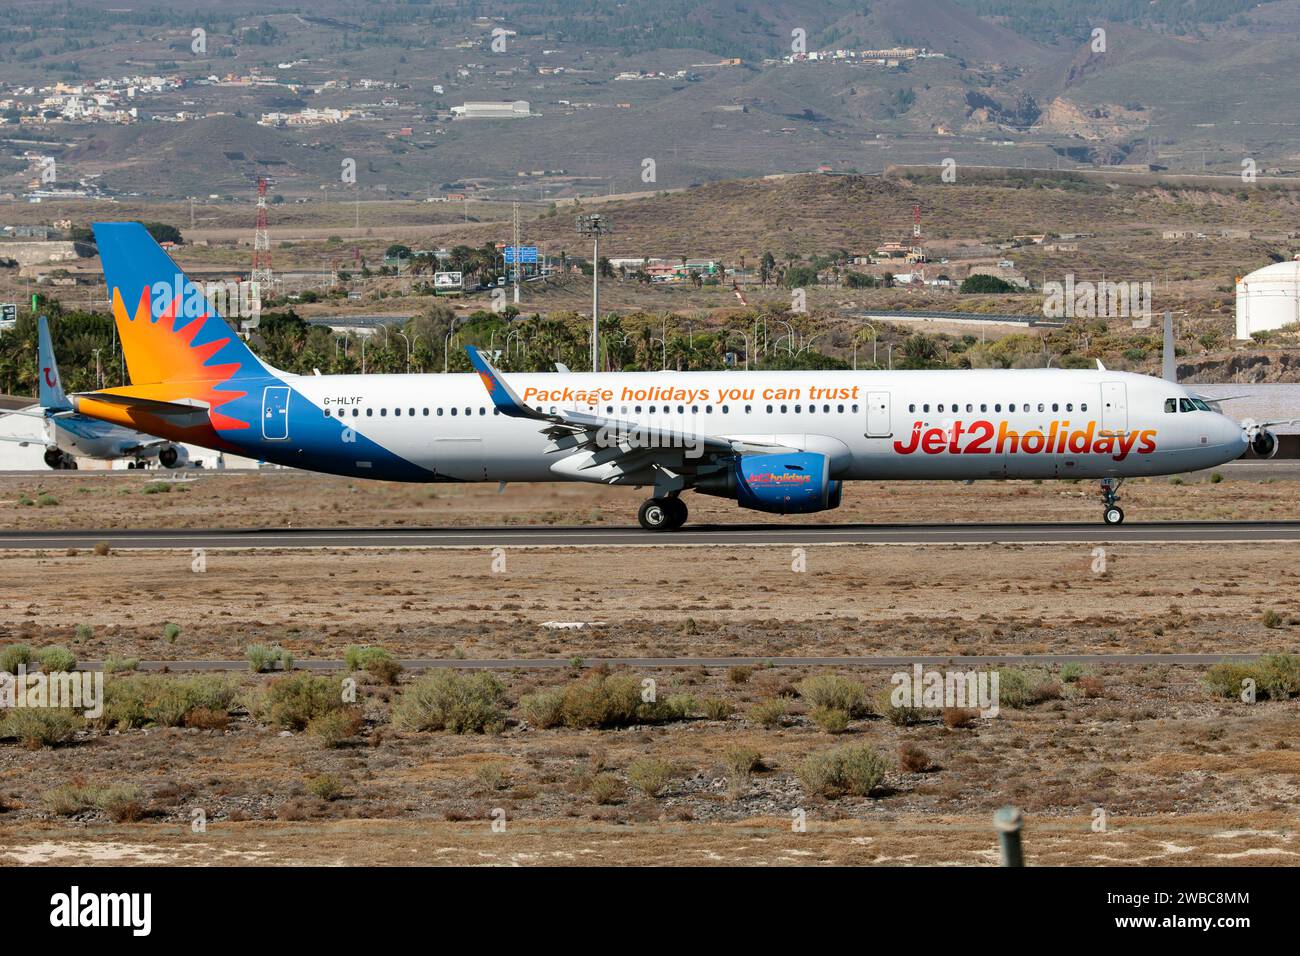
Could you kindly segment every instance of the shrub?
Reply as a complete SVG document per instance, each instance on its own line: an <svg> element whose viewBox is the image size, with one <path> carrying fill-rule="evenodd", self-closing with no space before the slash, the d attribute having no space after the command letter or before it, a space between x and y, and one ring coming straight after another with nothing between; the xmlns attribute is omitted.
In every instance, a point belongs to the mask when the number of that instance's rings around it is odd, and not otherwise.
<svg viewBox="0 0 1300 956"><path fill-rule="evenodd" d="M1077 662L1068 662L1063 664L1060 670L1060 679L1062 683L1071 683L1076 681L1086 673L1084 666Z"/></svg>
<svg viewBox="0 0 1300 956"><path fill-rule="evenodd" d="M1078 686L1084 697L1088 699L1094 699L1102 697L1104 693L1104 683L1103 679L1097 676L1088 675L1079 679Z"/></svg>
<svg viewBox="0 0 1300 956"><path fill-rule="evenodd" d="M655 797L668 785L673 775L673 768L671 764L659 759L647 757L636 760L629 764L627 770L628 778L632 785L650 797Z"/></svg>
<svg viewBox="0 0 1300 956"><path fill-rule="evenodd" d="M870 711L865 687L858 682L838 675L824 674L807 678L796 685L800 696L815 708L821 708L843 711L849 718L860 718L868 715Z"/></svg>
<svg viewBox="0 0 1300 956"><path fill-rule="evenodd" d="M944 709L942 715L945 726L950 729L964 729L973 726L979 718L980 713L977 709L953 707Z"/></svg>
<svg viewBox="0 0 1300 956"><path fill-rule="evenodd" d="M339 747L347 740L355 736L360 730L364 721L359 709L354 707L349 707L329 711L311 719L306 726L306 733L319 739L325 747Z"/></svg>
<svg viewBox="0 0 1300 956"><path fill-rule="evenodd" d="M107 813L117 823L142 816L141 802L142 795L137 785L120 783L107 785L87 784L67 784L48 791L43 795L43 801L48 809L55 814L68 816L92 809Z"/></svg>
<svg viewBox="0 0 1300 956"><path fill-rule="evenodd" d="M1224 476L1218 472L1213 472L1210 477L1210 482L1215 484L1220 483L1224 480Z"/></svg>
<svg viewBox="0 0 1300 956"><path fill-rule="evenodd" d="M41 649L35 653L35 657L40 666L41 671L47 674L55 672L69 672L75 670L77 661L76 655L66 648L59 646L52 646Z"/></svg>
<svg viewBox="0 0 1300 956"><path fill-rule="evenodd" d="M870 745L848 745L808 756L799 766L798 775L806 790L811 794L831 799L844 795L867 796L882 780L887 768L886 760Z"/></svg>
<svg viewBox="0 0 1300 956"><path fill-rule="evenodd" d="M850 719L848 712L839 708L820 705L813 709L810 715L812 720L824 731L831 734L841 734L847 729Z"/></svg>
<svg viewBox="0 0 1300 956"><path fill-rule="evenodd" d="M695 708L695 700L688 695L673 695L663 700L643 701L641 681L631 674L605 674L597 672L568 685L561 690L560 709L564 725L576 728L607 728L684 719Z"/></svg>
<svg viewBox="0 0 1300 956"><path fill-rule="evenodd" d="M877 707L880 713L895 726L911 726L922 722L927 716L925 709L909 706L893 706L890 693L881 694L877 702Z"/></svg>
<svg viewBox="0 0 1300 956"><path fill-rule="evenodd" d="M329 774L320 774L307 781L307 787L308 791L322 800L331 801L338 799L343 794L343 787L337 778Z"/></svg>
<svg viewBox="0 0 1300 956"><path fill-rule="evenodd" d="M608 805L621 802L625 793L625 787L621 780L613 774L606 772L602 772L591 778L587 788L590 795L594 802L600 805Z"/></svg>
<svg viewBox="0 0 1300 956"><path fill-rule="evenodd" d="M727 673L728 679L731 683L739 685L747 683L752 675L753 671L751 667L739 665L730 668Z"/></svg>
<svg viewBox="0 0 1300 956"><path fill-rule="evenodd" d="M36 498L36 505L43 507L57 506L60 500L54 495L47 493L42 493Z"/></svg>
<svg viewBox="0 0 1300 956"><path fill-rule="evenodd" d="M181 633L181 629L179 625L173 622L167 622L163 628L163 638L170 643L174 643Z"/></svg>
<svg viewBox="0 0 1300 956"><path fill-rule="evenodd" d="M21 644L6 646L0 653L0 671L16 674L19 665L31 665L33 658L33 652L29 646Z"/></svg>
<svg viewBox="0 0 1300 956"><path fill-rule="evenodd" d="M1272 629L1280 628L1284 623L1282 617L1273 608L1266 608L1262 614L1262 622L1265 627Z"/></svg>
<svg viewBox="0 0 1300 956"><path fill-rule="evenodd" d="M33 750L42 747L52 747L68 742L83 722L80 716L70 709L15 707L0 722L0 736L17 738L24 747Z"/></svg>
<svg viewBox="0 0 1300 956"><path fill-rule="evenodd" d="M479 766L475 773L475 778L482 787L489 791L497 791L505 788L509 783L509 775L507 766L500 762L492 762Z"/></svg>
<svg viewBox="0 0 1300 956"><path fill-rule="evenodd" d="M452 670L442 670L422 678L405 689L392 711L392 723L399 728L416 731L443 730L454 733L496 733L504 728L505 719L502 707L504 689L495 676L482 671L466 676Z"/></svg>
<svg viewBox="0 0 1300 956"><path fill-rule="evenodd" d="M761 755L757 750L742 746L736 746L728 749L724 755L724 763L728 771L734 774L748 774L762 769L762 760Z"/></svg>
<svg viewBox="0 0 1300 956"><path fill-rule="evenodd" d="M1038 704L1045 700L1059 698L1061 694L1060 686L1054 682L1043 672L1037 672L1016 668L999 669L999 689L998 700L999 706L1008 706L1014 708L1022 708Z"/></svg>
<svg viewBox="0 0 1300 956"><path fill-rule="evenodd" d="M274 670L278 665L285 671L292 670L293 655L277 645L271 646L260 644L248 645L246 655L251 671L255 673L262 673Z"/></svg>
<svg viewBox="0 0 1300 956"><path fill-rule="evenodd" d="M93 548L93 553L97 556L108 556L111 552L111 545L106 541L100 541L95 544Z"/></svg>
<svg viewBox="0 0 1300 956"><path fill-rule="evenodd" d="M563 692L559 690L544 690L522 697L520 704L524 717L531 726L544 729L560 726L564 722Z"/></svg>
<svg viewBox="0 0 1300 956"><path fill-rule="evenodd" d="M1242 690L1242 680L1254 679L1257 699L1285 700L1300 693L1300 658L1287 654L1273 655L1264 655L1255 661L1225 661L1211 667L1206 677L1206 683L1215 695L1238 700Z"/></svg>
<svg viewBox="0 0 1300 956"><path fill-rule="evenodd" d="M934 765L930 756L925 750L915 743L904 741L899 745L899 765L903 771L916 773L929 771Z"/></svg>
<svg viewBox="0 0 1300 956"><path fill-rule="evenodd" d="M704 715L709 721L726 721L734 711L734 707L730 701L719 698L706 698L700 706Z"/></svg>
<svg viewBox="0 0 1300 956"><path fill-rule="evenodd" d="M788 714L789 704L785 698L775 697L757 703L749 710L749 718L753 721L768 729L774 728L780 725Z"/></svg>
<svg viewBox="0 0 1300 956"><path fill-rule="evenodd" d="M345 654L345 662L349 671L363 670L385 683L396 684L402 667L387 649L377 646L354 646L347 647Z"/></svg>
<svg viewBox="0 0 1300 956"><path fill-rule="evenodd" d="M227 729L230 719L226 711L203 707L197 707L184 714L183 725L188 728L223 731Z"/></svg>
<svg viewBox="0 0 1300 956"><path fill-rule="evenodd" d="M154 724L160 726L182 726L193 711L202 709L225 715L234 699L236 691L234 685L222 675L201 675L189 678L142 675L106 681L104 711L96 722L100 727L126 730ZM211 723L217 719L210 715L206 720Z"/></svg>
<svg viewBox="0 0 1300 956"><path fill-rule="evenodd" d="M252 708L264 722L293 731L303 731L312 720L322 715L345 707L340 680L332 678L301 673L273 680L267 688L263 699Z"/></svg>
<svg viewBox="0 0 1300 956"><path fill-rule="evenodd" d="M103 663L103 670L106 674L127 671L135 671L139 665L139 659L131 657L107 656Z"/></svg>
<svg viewBox="0 0 1300 956"><path fill-rule="evenodd" d="M78 641L85 641L93 638L93 629L90 625L82 623L77 625L75 631L76 637Z"/></svg>

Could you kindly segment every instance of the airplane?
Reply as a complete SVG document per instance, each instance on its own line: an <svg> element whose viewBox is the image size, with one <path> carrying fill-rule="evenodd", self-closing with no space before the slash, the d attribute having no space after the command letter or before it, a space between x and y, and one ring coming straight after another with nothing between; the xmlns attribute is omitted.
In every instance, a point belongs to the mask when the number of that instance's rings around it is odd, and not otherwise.
<svg viewBox="0 0 1300 956"><path fill-rule="evenodd" d="M71 396L77 413L168 438L307 470L356 477L418 482L515 482L569 480L654 489L638 512L639 525L650 531L673 531L687 520L686 491L733 499L742 508L777 514L808 514L838 507L845 482L883 480L1096 479L1106 524L1124 521L1117 491L1126 477L1180 474L1236 460L1249 446L1270 458L1278 444L1267 423L1238 423L1173 381L1103 368L1078 370L772 371L502 374L478 348L467 349L475 374L296 375L276 369L255 356L139 223L97 223L94 230L131 385Z"/></svg>
<svg viewBox="0 0 1300 956"><path fill-rule="evenodd" d="M0 441L14 442L24 447L43 441L45 445L44 461L52 470L77 469L77 456L105 460L128 459L128 468L143 468L148 459L155 458L167 469L184 467L189 461L188 450L183 446L128 428L76 413L63 390L46 317L38 316L38 363L40 367L38 405L7 413L14 415L41 419L44 426L44 439L0 436Z"/></svg>

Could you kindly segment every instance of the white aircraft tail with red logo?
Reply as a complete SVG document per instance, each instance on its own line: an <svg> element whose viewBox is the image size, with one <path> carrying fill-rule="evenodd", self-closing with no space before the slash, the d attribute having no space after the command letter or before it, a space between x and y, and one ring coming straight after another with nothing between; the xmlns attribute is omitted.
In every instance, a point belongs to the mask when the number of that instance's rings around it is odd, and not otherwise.
<svg viewBox="0 0 1300 956"><path fill-rule="evenodd" d="M38 318L39 403L43 410L58 411L68 411L72 407L63 390L56 359L54 353L47 318L43 315Z"/></svg>

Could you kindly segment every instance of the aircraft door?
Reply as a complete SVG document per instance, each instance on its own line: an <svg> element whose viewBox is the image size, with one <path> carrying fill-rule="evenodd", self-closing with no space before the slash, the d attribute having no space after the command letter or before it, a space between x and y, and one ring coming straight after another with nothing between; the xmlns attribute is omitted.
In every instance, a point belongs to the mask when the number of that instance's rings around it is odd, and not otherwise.
<svg viewBox="0 0 1300 956"><path fill-rule="evenodd" d="M890 393L886 391L869 392L867 396L866 425L866 437L885 438L892 436Z"/></svg>
<svg viewBox="0 0 1300 956"><path fill-rule="evenodd" d="M1101 386L1102 394L1101 421L1101 432L1125 433L1128 429L1128 419L1126 397L1126 385L1122 382L1103 382Z"/></svg>
<svg viewBox="0 0 1300 956"><path fill-rule="evenodd" d="M262 415L262 436L265 440L276 441L288 440L289 435L289 425L288 416L290 389L288 386L268 386L264 388Z"/></svg>

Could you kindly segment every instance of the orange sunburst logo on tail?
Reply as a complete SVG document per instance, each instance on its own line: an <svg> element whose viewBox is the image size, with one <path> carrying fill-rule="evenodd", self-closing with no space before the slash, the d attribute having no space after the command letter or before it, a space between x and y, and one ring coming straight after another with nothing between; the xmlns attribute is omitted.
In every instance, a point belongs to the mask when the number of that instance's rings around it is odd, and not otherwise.
<svg viewBox="0 0 1300 956"><path fill-rule="evenodd" d="M128 311L118 287L113 288L112 307L133 386L148 386L152 398L168 401L192 398L209 404L209 417L215 429L248 429L249 423L222 413L220 407L247 395L245 391L220 389L243 369L239 361L212 365L208 364L233 337L218 338L198 345L195 341L210 316L206 313L178 327L177 317L181 302L179 297L172 300L156 321L153 317L150 287L144 287L133 316Z"/></svg>

